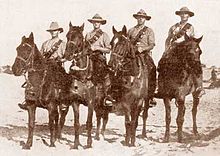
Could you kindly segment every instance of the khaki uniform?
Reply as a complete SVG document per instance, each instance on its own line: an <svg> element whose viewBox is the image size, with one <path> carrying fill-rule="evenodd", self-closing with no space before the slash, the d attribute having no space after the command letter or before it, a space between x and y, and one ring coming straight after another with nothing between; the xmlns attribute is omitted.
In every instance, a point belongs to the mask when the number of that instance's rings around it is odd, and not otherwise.
<svg viewBox="0 0 220 156"><path fill-rule="evenodd" d="M172 49L173 48L174 48L176 43L180 43L184 41L185 41L184 35L183 35L180 37L179 38L177 34L183 29L183 28L187 23L183 25L184 24L177 23L174 25L169 29L168 36L167 40L165 44L165 50L164 55L170 54L169 53ZM194 28L190 23L190 27L189 28L185 30L185 33L190 37L194 37ZM173 36L177 36L176 38Z"/></svg>
<svg viewBox="0 0 220 156"><path fill-rule="evenodd" d="M156 67L153 60L151 56L151 51L148 50L149 46L155 46L155 37L154 33L152 29L147 27L145 31L140 36L137 40L137 41L135 45L137 48L140 47L143 49L143 52L139 53L141 52L136 51L136 57L141 59L143 65L147 65L147 68L149 72L149 82L148 80L149 88L149 97L152 98L154 94L154 92L156 88ZM135 40L137 35L139 34L139 32L146 26L136 26L132 28L128 31L129 38L132 40Z"/></svg>
<svg viewBox="0 0 220 156"><path fill-rule="evenodd" d="M111 48L110 43L110 39L107 33L103 32L103 33L97 40L97 41L92 44L93 46L98 47L109 48L109 49ZM95 32L99 30L94 30L90 32L86 34L85 40L86 39L88 41L97 33Z"/></svg>
<svg viewBox="0 0 220 156"><path fill-rule="evenodd" d="M43 54L51 50L51 49L54 45L56 43L60 40L57 36L56 38L50 39L46 41L42 44L41 50L40 50L42 54ZM63 58L66 46L66 43L63 41L62 41L57 50L51 55L49 59L55 59L59 58L59 59Z"/></svg>
<svg viewBox="0 0 220 156"><path fill-rule="evenodd" d="M91 58L92 63L91 70L90 68L91 74L91 78L92 82L96 85L98 83L103 83L103 81L105 78L107 74L107 65L106 56L103 52L99 51L94 51L95 52L97 52L97 54L93 55L91 55L90 60ZM109 48L109 52L111 47L110 44L110 39L108 35L100 29L96 29L98 30L94 30L88 33L87 33L85 38L91 45L92 46L98 48ZM96 40L91 43L90 40L95 37L93 36L98 33L97 32L97 31L102 32L101 36L94 39ZM93 51L91 51L92 54L93 52Z"/></svg>
<svg viewBox="0 0 220 156"><path fill-rule="evenodd" d="M56 74L56 76L50 76L50 74L46 74L46 75L44 79L45 82L55 82L57 88L63 88L63 82L60 81L60 80L64 75L65 71L60 60L63 58L66 46L66 43L63 41L62 41L55 52L48 58L46 63L47 65L46 69L48 73ZM42 44L41 51L40 51L42 54L43 55L48 52L52 49L53 49L54 45L60 40L57 36L56 38L50 39L46 41ZM42 100L46 100L47 97L46 96L49 88L47 83L43 83L42 90L41 98Z"/></svg>
<svg viewBox="0 0 220 156"><path fill-rule="evenodd" d="M155 38L153 30L151 28L147 28L147 29L138 41L136 45L137 47L141 47L142 49L146 50L147 47L152 44L155 46ZM141 29L143 29L144 26L136 26L132 28L128 31L129 38L134 39L138 34Z"/></svg>

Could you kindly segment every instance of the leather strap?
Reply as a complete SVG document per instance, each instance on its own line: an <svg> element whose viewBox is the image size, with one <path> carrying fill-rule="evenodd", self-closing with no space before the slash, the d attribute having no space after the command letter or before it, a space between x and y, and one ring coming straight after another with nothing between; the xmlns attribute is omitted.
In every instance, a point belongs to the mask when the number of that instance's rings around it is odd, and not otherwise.
<svg viewBox="0 0 220 156"><path fill-rule="evenodd" d="M48 59L57 51L59 47L62 42L62 41L60 38L59 41L54 44L49 51L44 53L43 56Z"/></svg>
<svg viewBox="0 0 220 156"><path fill-rule="evenodd" d="M100 28L97 32L96 30L96 33L92 36L94 37L92 37L87 41L91 44L93 44L102 36L103 32Z"/></svg>
<svg viewBox="0 0 220 156"><path fill-rule="evenodd" d="M141 37L147 29L149 27L145 26L138 32L138 33L134 39L132 40L132 44L134 45L138 44L137 43L141 38Z"/></svg>

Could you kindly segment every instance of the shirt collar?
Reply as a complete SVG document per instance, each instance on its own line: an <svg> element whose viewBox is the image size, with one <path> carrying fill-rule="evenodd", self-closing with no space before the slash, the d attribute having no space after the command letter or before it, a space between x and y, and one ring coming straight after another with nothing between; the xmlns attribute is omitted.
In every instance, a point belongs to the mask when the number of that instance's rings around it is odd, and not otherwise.
<svg viewBox="0 0 220 156"><path fill-rule="evenodd" d="M95 29L91 32L96 32L102 30L100 28L99 29Z"/></svg>
<svg viewBox="0 0 220 156"><path fill-rule="evenodd" d="M136 25L135 28L140 29L144 28L145 25Z"/></svg>

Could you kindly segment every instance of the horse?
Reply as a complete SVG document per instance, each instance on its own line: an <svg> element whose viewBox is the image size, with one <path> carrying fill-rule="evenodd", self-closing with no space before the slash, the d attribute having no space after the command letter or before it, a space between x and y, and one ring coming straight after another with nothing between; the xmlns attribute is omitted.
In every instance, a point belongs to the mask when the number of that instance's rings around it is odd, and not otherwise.
<svg viewBox="0 0 220 156"><path fill-rule="evenodd" d="M119 33L113 26L112 30L114 35L111 41L112 51L110 59L109 65L111 69L110 71L111 85L110 91L112 95L116 100L117 105L122 107L124 112L125 118L125 126L126 130L125 141L125 146L135 146L136 133L136 129L138 125L138 119L143 103L145 104L144 108L143 119L144 127L142 133L144 137L146 134L146 128L145 130L147 114L149 108L148 85L148 70L146 66L142 63L140 58L136 52L135 46L132 43L127 34L127 29L125 25ZM131 83L130 75L134 71L138 71L133 75L134 79ZM137 68L133 70L128 70L133 66Z"/></svg>
<svg viewBox="0 0 220 156"><path fill-rule="evenodd" d="M166 119L166 128L164 138L164 142L169 142L170 133L171 111L171 105L170 103L173 98L175 99L175 102L178 108L178 113L176 121L178 127L177 131L178 137L178 142L183 142L183 136L182 131L184 119L185 109L185 97L190 94L194 95L193 96L193 106L192 110L193 126L193 132L195 136L198 136L197 126L196 119L197 111L197 107L199 104L199 95L196 90L196 88L194 84L195 76L196 75L202 76L202 71L200 59L200 56L202 52L199 45L203 37L197 38L189 37L185 34L185 41L178 44L173 49L169 55L169 59L162 57L159 62L158 71L159 72L158 79L158 94L161 93L160 95L164 102L166 114L165 121Z"/></svg>
<svg viewBox="0 0 220 156"><path fill-rule="evenodd" d="M26 142L22 148L25 149L30 149L33 143L33 134L35 123L35 116L37 107L43 108L48 110L49 116L50 140L50 147L55 147L55 142L57 137L58 131L58 122L59 116L57 106L58 106L56 96L57 89L55 88L54 83L49 78L46 83L45 77L49 77L47 76L53 77L54 75L47 71L47 65L45 60L38 49L34 41L34 36L32 32L28 37L23 36L21 43L16 49L17 51L17 55L13 64L12 69L14 75L17 76L25 75L26 82L25 93L25 101L27 106L28 116L28 138ZM42 101L41 97L43 93L49 99L46 101ZM46 92L45 90L42 94L43 88L40 86L47 87Z"/></svg>
<svg viewBox="0 0 220 156"><path fill-rule="evenodd" d="M80 144L79 137L79 130L80 126L79 119L79 108L80 104L82 104L88 107L88 112L86 125L87 129L87 135L88 135L86 148L91 148L92 146L92 135L91 137L92 129L92 124L93 112L96 99L95 98L95 94L96 90L95 87L92 82L88 78L91 62L87 53L88 49L85 44L84 41L83 32L84 28L84 24L80 26L73 26L71 22L70 22L69 26L69 30L67 34L66 35L67 39L67 43L65 53L64 55L66 59L70 61L72 60L72 65L70 66L70 70L69 74L71 78L71 85L69 85L68 92L66 92L62 93L68 97L66 98L68 102L63 102L67 105L67 109L62 112L61 111L60 123L61 130L65 122L65 118L69 108L69 106L73 106L74 116L74 122L75 136L74 145L70 148L73 149L77 149Z"/></svg>

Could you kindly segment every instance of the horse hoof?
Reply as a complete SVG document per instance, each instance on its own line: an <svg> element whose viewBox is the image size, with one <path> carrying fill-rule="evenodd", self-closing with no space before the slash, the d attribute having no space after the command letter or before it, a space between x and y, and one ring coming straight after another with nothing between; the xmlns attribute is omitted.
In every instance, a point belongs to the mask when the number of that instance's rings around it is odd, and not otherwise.
<svg viewBox="0 0 220 156"><path fill-rule="evenodd" d="M69 148L71 149L77 149L78 151L78 145L74 145Z"/></svg>
<svg viewBox="0 0 220 156"><path fill-rule="evenodd" d="M178 142L181 143L183 143L183 139L182 138L178 138Z"/></svg>
<svg viewBox="0 0 220 156"><path fill-rule="evenodd" d="M142 133L141 137L142 139L147 138L147 137L146 133Z"/></svg>
<svg viewBox="0 0 220 156"><path fill-rule="evenodd" d="M101 139L99 138L101 137L97 136L96 135L95 140L99 140L98 141Z"/></svg>
<svg viewBox="0 0 220 156"><path fill-rule="evenodd" d="M92 145L87 145L83 148L86 149L92 148Z"/></svg>
<svg viewBox="0 0 220 156"><path fill-rule="evenodd" d="M135 147L135 143L131 143L129 147Z"/></svg>
<svg viewBox="0 0 220 156"><path fill-rule="evenodd" d="M50 147L56 147L54 143L50 144L49 148Z"/></svg>
<svg viewBox="0 0 220 156"><path fill-rule="evenodd" d="M30 150L30 146L29 145L25 145L21 147L23 148L22 149L26 150Z"/></svg>
<svg viewBox="0 0 220 156"><path fill-rule="evenodd" d="M163 143L168 143L169 141L169 137L165 136L163 140Z"/></svg>
<svg viewBox="0 0 220 156"><path fill-rule="evenodd" d="M194 134L196 140L199 140L201 137L199 133L197 132L198 133Z"/></svg>

